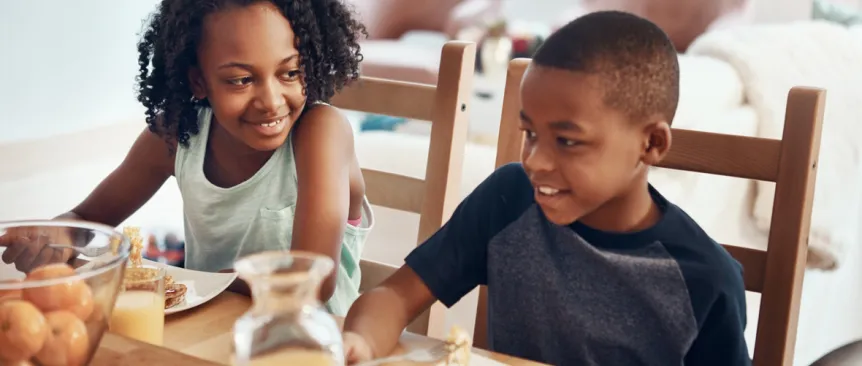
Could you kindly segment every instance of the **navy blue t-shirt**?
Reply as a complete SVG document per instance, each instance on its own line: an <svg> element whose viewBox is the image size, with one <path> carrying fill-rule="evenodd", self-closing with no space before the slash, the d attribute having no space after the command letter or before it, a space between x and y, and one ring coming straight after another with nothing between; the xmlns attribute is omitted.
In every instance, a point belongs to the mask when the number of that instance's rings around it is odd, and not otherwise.
<svg viewBox="0 0 862 366"><path fill-rule="evenodd" d="M669 202L650 186L650 192L663 214L659 222L649 229L632 233L610 233L593 229L577 222L567 227L550 223L534 201L533 188L520 164L510 164L495 171L460 204L447 224L406 258L407 265L412 268L441 302L450 307L478 285L488 285L488 339L491 350L554 365L600 365L605 366L668 365L731 366L751 364L743 333L746 323L745 293L741 266L678 207Z"/></svg>

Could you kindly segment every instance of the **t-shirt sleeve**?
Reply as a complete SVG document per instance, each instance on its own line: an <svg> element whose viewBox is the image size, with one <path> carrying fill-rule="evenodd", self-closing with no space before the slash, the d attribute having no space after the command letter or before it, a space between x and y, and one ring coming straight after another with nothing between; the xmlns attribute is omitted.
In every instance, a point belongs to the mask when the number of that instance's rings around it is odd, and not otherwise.
<svg viewBox="0 0 862 366"><path fill-rule="evenodd" d="M697 289L690 288L690 294L700 299L693 298L693 304L701 303L695 309L699 325L699 331L685 358L685 365L712 366L751 366L751 360L745 338L744 332L746 325L746 306L744 285L740 265L731 259L727 259L734 265L725 267L729 269L718 276L713 276L714 286L701 286Z"/></svg>
<svg viewBox="0 0 862 366"><path fill-rule="evenodd" d="M449 308L477 286L487 284L487 249L489 241L510 222L507 218L518 215L518 211L525 210L515 197L511 197L511 192L523 191L524 182L530 186L520 164L509 164L498 169L484 181L466 198L462 201L446 224L426 241L411 252L405 260L406 264L418 275L439 301Z"/></svg>
<svg viewBox="0 0 862 366"><path fill-rule="evenodd" d="M741 302L731 296L722 295L717 298L707 316L698 335L685 358L685 365L712 366L751 366L751 360L744 336L745 320L745 311L744 300Z"/></svg>

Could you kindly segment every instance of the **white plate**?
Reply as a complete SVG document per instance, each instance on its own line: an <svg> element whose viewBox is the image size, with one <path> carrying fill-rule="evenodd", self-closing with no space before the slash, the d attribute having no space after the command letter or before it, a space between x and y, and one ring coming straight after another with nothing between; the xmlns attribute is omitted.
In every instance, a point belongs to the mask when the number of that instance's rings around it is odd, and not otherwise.
<svg viewBox="0 0 862 366"><path fill-rule="evenodd" d="M165 268L168 275L172 276L175 282L187 286L187 291L184 301L164 311L169 315L191 309L207 302L226 290L227 288L237 277L237 273L214 273L190 270L144 259L144 265L147 265Z"/></svg>

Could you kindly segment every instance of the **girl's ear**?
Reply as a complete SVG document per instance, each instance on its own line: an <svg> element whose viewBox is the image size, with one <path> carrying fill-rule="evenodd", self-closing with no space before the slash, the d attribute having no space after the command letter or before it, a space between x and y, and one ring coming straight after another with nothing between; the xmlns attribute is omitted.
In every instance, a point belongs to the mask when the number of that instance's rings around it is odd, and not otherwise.
<svg viewBox="0 0 862 366"><path fill-rule="evenodd" d="M198 100L206 99L206 86L201 72L199 68L195 67L190 67L188 74L189 82L191 86L194 98Z"/></svg>
<svg viewBox="0 0 862 366"><path fill-rule="evenodd" d="M670 149L672 140L670 125L664 121L659 121L648 125L645 130L646 136L646 141L645 148L643 152L643 162L648 165L656 165L666 156Z"/></svg>

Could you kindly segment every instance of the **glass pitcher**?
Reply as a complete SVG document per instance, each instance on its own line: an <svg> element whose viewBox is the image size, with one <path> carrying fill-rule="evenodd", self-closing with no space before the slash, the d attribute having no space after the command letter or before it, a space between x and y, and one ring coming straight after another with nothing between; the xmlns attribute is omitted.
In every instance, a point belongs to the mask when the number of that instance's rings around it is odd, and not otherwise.
<svg viewBox="0 0 862 366"><path fill-rule="evenodd" d="M319 366L341 366L345 363L340 329L334 318L327 312L317 297L323 279L334 270L334 262L326 256L297 251L277 251L256 254L239 259L234 265L239 277L248 283L254 302L250 310L237 320L234 326L234 366L296 365Z"/></svg>

